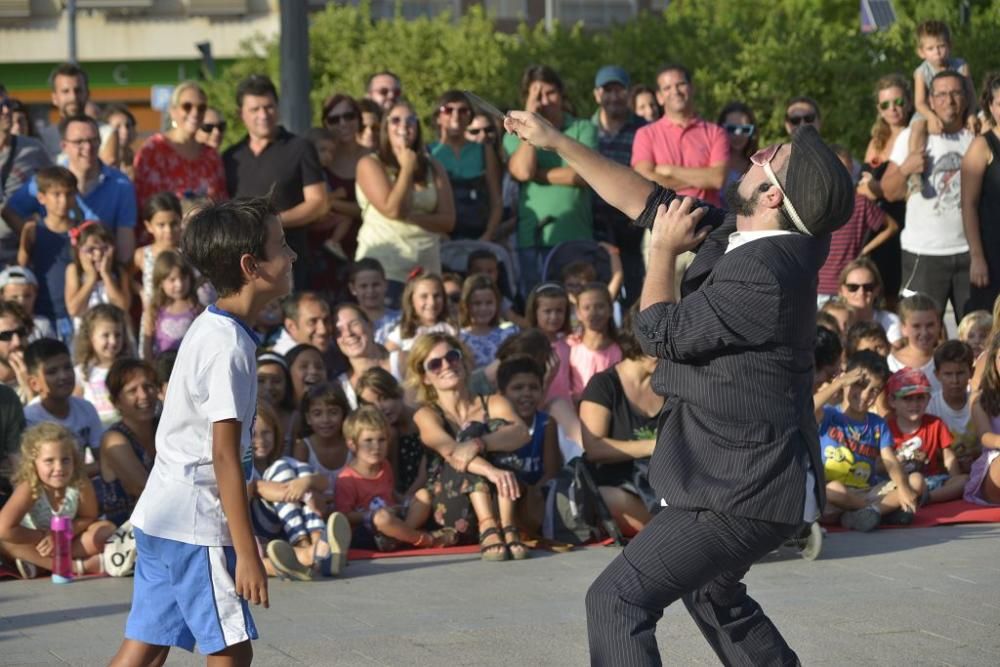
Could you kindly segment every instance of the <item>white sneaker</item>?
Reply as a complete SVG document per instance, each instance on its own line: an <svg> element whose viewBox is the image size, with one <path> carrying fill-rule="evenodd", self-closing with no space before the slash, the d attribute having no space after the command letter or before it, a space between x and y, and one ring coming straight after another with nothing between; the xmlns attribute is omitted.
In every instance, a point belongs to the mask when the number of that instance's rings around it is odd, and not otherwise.
<svg viewBox="0 0 1000 667"><path fill-rule="evenodd" d="M332 555L330 571L330 576L339 575L347 565L348 555L352 533L351 527L346 515L338 512L332 512L327 521L327 538Z"/></svg>

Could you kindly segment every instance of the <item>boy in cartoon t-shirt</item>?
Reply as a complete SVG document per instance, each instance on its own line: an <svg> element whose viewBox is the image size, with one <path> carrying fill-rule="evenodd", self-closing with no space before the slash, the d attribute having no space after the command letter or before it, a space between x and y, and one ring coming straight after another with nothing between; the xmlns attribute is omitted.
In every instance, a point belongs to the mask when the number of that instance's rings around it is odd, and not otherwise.
<svg viewBox="0 0 1000 667"><path fill-rule="evenodd" d="M891 412L887 419L893 438L896 455L906 472L919 472L925 476L927 492L925 502L941 502L961 498L968 475L961 474L957 459L951 448L953 441L952 435L943 420L926 412L931 398L929 380L921 370L904 368L890 376L887 389L889 405Z"/></svg>
<svg viewBox="0 0 1000 667"><path fill-rule="evenodd" d="M827 505L823 512L823 521L840 520L841 525L852 530L867 532L877 527L883 516L900 510L911 519L924 488L924 478L918 473L907 475L895 455L889 426L884 419L868 411L881 393L885 382L890 374L885 359L873 351L862 351L854 354L848 361L845 372L820 388L814 397L826 478ZM843 390L843 398L839 407L825 405L836 393ZM882 462L889 477L888 481L877 477L876 468L878 460Z"/></svg>

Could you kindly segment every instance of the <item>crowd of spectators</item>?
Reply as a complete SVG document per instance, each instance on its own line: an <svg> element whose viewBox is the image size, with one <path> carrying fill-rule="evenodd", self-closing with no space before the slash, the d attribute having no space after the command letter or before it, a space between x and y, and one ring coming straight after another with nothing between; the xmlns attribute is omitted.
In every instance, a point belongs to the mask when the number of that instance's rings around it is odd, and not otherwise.
<svg viewBox="0 0 1000 667"><path fill-rule="evenodd" d="M443 91L430 118L419 118L395 73L375 72L360 96L332 90L321 105L321 125L300 137L281 126L277 89L267 77L253 74L240 84L234 100L247 135L227 144L227 124L195 81L175 86L167 129L138 142L133 113L116 104L90 116L87 74L68 63L50 77L58 121L35 132L22 104L0 89L0 433L0 556L27 578L52 567L48 517L74 517L74 554L80 572L124 572L100 554L126 523L154 462L158 408L187 329L216 296L179 250L181 231L189 214L210 200L268 196L296 255L293 295L269 308L257 324L259 402L248 491L258 538L272 574L307 580L327 561L334 515L347 517L356 547L387 550L479 543L483 560L523 559L531 545L559 545L542 537L565 465L582 457L613 520L627 537L642 529L661 505L646 476L663 399L650 388L656 359L643 354L629 326L645 275L645 232L597 196L561 158L504 133L501 120L460 89ZM968 64L951 54L947 25L931 20L920 25L915 40L922 61L911 76L886 75L874 84L871 140L862 157L835 149L858 184L852 220L832 236L827 262L817 276L816 413L826 467L827 519L857 530L910 521L923 504L963 498L973 503L1000 504L1000 132L1000 74L986 75L977 100ZM663 186L718 206L755 206L731 195L762 143L754 109L735 99L713 115L698 106L697 83L683 64L670 64L648 85L633 81L624 67L609 64L595 73L592 110L573 110L560 74L543 64L524 70L521 105L580 142ZM784 107L788 136L806 124L821 130L820 103L794 89ZM944 321L954 315L958 337L949 341Z"/></svg>

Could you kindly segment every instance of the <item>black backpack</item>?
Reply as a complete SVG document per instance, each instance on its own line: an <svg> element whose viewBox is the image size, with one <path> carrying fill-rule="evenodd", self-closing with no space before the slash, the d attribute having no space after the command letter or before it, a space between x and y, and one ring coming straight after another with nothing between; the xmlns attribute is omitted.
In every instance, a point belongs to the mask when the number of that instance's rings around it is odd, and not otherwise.
<svg viewBox="0 0 1000 667"><path fill-rule="evenodd" d="M545 503L545 512L542 530L545 539L576 545L611 537L618 546L624 546L625 541L616 523L602 497L583 457L577 457L568 462L548 484L548 493Z"/></svg>

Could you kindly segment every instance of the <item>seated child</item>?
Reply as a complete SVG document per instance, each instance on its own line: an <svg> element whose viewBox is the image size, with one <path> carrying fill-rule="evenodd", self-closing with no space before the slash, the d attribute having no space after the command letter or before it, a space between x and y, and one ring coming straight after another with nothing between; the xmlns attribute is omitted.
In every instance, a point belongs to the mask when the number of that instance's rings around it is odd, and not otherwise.
<svg viewBox="0 0 1000 667"><path fill-rule="evenodd" d="M849 359L845 372L820 388L814 398L826 476L827 505L823 511L823 520L840 520L841 525L849 529L865 532L875 529L883 516L901 510L915 514L921 493L925 487L923 477L918 473L905 474L895 454L890 430L885 420L869 411L890 375L884 359L874 352L862 350ZM843 391L843 399L838 407L827 405L829 398L838 391ZM876 467L881 459L890 478L885 480L877 478Z"/></svg>
<svg viewBox="0 0 1000 667"><path fill-rule="evenodd" d="M131 356L131 345L129 340L125 313L112 304L100 304L89 309L81 320L74 337L74 355L77 386L73 394L83 397L96 408L104 428L118 420L118 413L110 398L106 382L112 364L118 359Z"/></svg>
<svg viewBox="0 0 1000 667"><path fill-rule="evenodd" d="M957 340L949 340L938 347L934 352L935 375L942 389L932 393L927 412L942 419L948 427L953 440L950 450L958 460L959 468L963 473L968 473L973 462L980 452L979 439L971 417L971 405L969 385L975 358L971 346Z"/></svg>
<svg viewBox="0 0 1000 667"><path fill-rule="evenodd" d="M342 429L345 417L350 411L347 400L339 385L324 383L312 386L306 391L300 402L297 425L299 436L294 442L291 455L300 462L308 463L313 471L326 478L326 484L322 490L324 503L319 504L324 517L332 510L336 481L341 470L351 458L351 453L345 442Z"/></svg>
<svg viewBox="0 0 1000 667"><path fill-rule="evenodd" d="M892 352L887 358L889 370L895 372L905 367L923 371L930 381L934 392L941 389L936 378L933 374L934 366L933 353L940 340L942 326L939 308L931 297L918 293L902 299L898 305L901 333L906 342L904 346Z"/></svg>
<svg viewBox="0 0 1000 667"><path fill-rule="evenodd" d="M924 476L928 496L921 502L943 502L960 498L969 475L961 474L957 458L951 450L952 436L943 420L926 412L930 398L930 382L921 370L903 369L893 374L888 381L887 389L888 401L891 411L887 419L893 438L897 458L907 473L918 472Z"/></svg>
<svg viewBox="0 0 1000 667"><path fill-rule="evenodd" d="M29 268L14 265L6 267L0 274L0 301L5 301L17 303L22 307L28 316L33 318L34 326L29 336L30 341L45 337L54 337L54 331L50 320L44 317L34 318L35 303L38 295L38 282L33 272Z"/></svg>
<svg viewBox="0 0 1000 667"><path fill-rule="evenodd" d="M507 295L501 280L500 262L494 253L486 249L478 249L469 254L466 265L466 275L470 277L479 274L488 275L501 292L500 311L501 318L522 329L528 327L527 319L513 310L513 305L508 297L513 295Z"/></svg>
<svg viewBox="0 0 1000 667"><path fill-rule="evenodd" d="M0 550L15 559L18 572L25 579L37 577L40 569L52 572L54 548L49 522L55 515L73 519L72 566L73 574L92 574L106 571L102 554L106 541L115 531L114 523L98 520L99 510L93 487L84 471L83 460L74 434L63 426L51 422L30 427L22 436L20 465L14 480L16 487L11 497L0 511Z"/></svg>
<svg viewBox="0 0 1000 667"><path fill-rule="evenodd" d="M431 496L426 487L417 491L407 505L401 505L394 488L392 467L387 458L390 428L381 411L372 406L362 406L348 417L344 424L345 437L353 457L338 475L334 501L335 510L346 515L353 528L352 542L356 547L386 551L397 549L401 543L420 548L451 546L457 541L457 534L451 527L428 532L423 529L431 514Z"/></svg>
<svg viewBox="0 0 1000 667"><path fill-rule="evenodd" d="M412 497L427 484L427 453L413 419L414 409L404 403L404 391L392 374L378 366L365 370L358 380L356 389L360 405L371 405L379 408L390 427L389 459L393 466L397 492L406 500Z"/></svg>
<svg viewBox="0 0 1000 667"><path fill-rule="evenodd" d="M837 322L842 338L844 337L855 319L854 308L845 302L838 298L828 300L824 303L819 312L831 315Z"/></svg>
<svg viewBox="0 0 1000 667"><path fill-rule="evenodd" d="M76 378L69 352L65 344L56 339L41 339L30 344L25 353L25 364L27 369L29 386L36 397L24 408L26 423L31 426L44 422L53 422L67 428L76 438L83 460L90 459L85 467L88 478L98 473L97 459L103 428L98 414L93 405L84 399L72 395L75 386Z"/></svg>
<svg viewBox="0 0 1000 667"><path fill-rule="evenodd" d="M856 352L864 350L871 350L886 358L892 349L885 330L879 323L874 321L862 321L853 323L847 330L846 337L845 356L850 357Z"/></svg>
<svg viewBox="0 0 1000 667"><path fill-rule="evenodd" d="M987 367L982 380L979 394L972 406L972 419L982 447L982 452L972 465L964 492L964 501L982 505L1000 505L1000 335L994 334L986 351Z"/></svg>
<svg viewBox="0 0 1000 667"><path fill-rule="evenodd" d="M368 257L360 259L351 266L348 287L358 304L368 317L373 325L375 343L384 344L389 334L398 324L402 312L386 307L386 293L388 285L383 267L377 259Z"/></svg>
<svg viewBox="0 0 1000 667"><path fill-rule="evenodd" d="M326 477L315 473L309 464L282 455L282 431L278 415L268 402L259 400L253 438L253 474L247 486L254 532L258 539L267 541L265 566L271 574L295 580L312 580L316 575L333 576L340 573L349 543L349 529L343 517L331 516L329 521L324 521L322 515L325 509L317 496L327 487Z"/></svg>
<svg viewBox="0 0 1000 667"><path fill-rule="evenodd" d="M966 343L972 348L974 359L979 357L987 345L993 325L993 317L988 311L978 310L966 314L958 324L957 332L957 340Z"/></svg>
<svg viewBox="0 0 1000 667"><path fill-rule="evenodd" d="M513 326L501 326L500 293L495 283L486 275L478 274L468 277L464 283L459 310L460 339L474 355L474 368L481 368L488 365L495 359L499 346L518 330Z"/></svg>
<svg viewBox="0 0 1000 667"><path fill-rule="evenodd" d="M843 348L839 336L834 332L822 326L817 326L817 332L814 353L814 383L813 390L814 394L822 386L840 374L843 363Z"/></svg>
<svg viewBox="0 0 1000 667"><path fill-rule="evenodd" d="M503 359L497 372L497 378L500 392L512 405L517 414L529 429L531 440L518 450L507 453L492 453L487 457L495 466L513 471L522 488L522 494L514 503L516 524L529 535L539 534L544 514L544 490L547 482L557 474L562 465L556 421L541 409L544 401L544 369L531 357L524 354Z"/></svg>
<svg viewBox="0 0 1000 667"><path fill-rule="evenodd" d="M578 403L591 377L621 361L623 357L621 349L617 341L618 335L617 327L612 317L612 302L602 283L589 283L577 295L577 313L580 324L580 332L569 337L570 392L574 402Z"/></svg>

